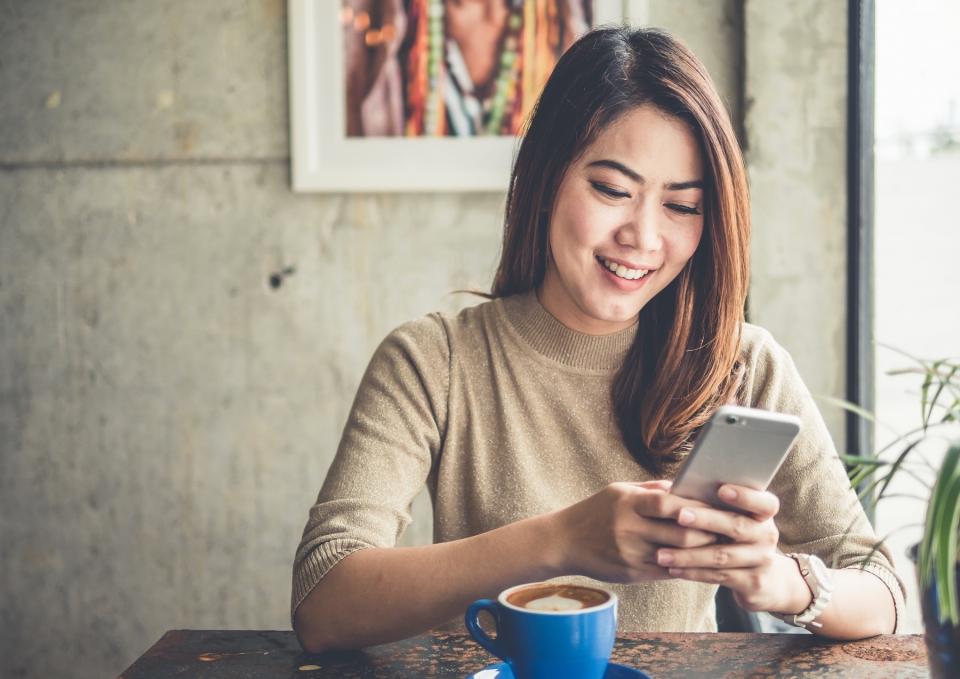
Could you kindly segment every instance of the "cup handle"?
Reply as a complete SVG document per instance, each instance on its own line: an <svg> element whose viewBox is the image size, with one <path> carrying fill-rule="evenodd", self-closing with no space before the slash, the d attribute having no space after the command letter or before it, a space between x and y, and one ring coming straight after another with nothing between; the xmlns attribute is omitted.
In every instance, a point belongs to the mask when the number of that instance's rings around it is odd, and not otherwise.
<svg viewBox="0 0 960 679"><path fill-rule="evenodd" d="M507 660L503 653L499 642L500 628L499 604L495 601L490 599L480 599L470 605L465 615L465 625L475 641L492 654L502 659ZM485 610L493 616L497 633L497 639L489 637L479 624L479 613Z"/></svg>

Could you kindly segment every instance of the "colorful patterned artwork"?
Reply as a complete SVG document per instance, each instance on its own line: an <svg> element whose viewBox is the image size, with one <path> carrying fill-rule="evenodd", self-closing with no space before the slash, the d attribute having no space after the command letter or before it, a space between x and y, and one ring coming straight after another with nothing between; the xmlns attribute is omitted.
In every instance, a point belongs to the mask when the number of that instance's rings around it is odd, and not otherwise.
<svg viewBox="0 0 960 679"><path fill-rule="evenodd" d="M517 135L558 59L571 44L594 24L592 0L342 0L339 16L343 34L346 137L463 137Z"/></svg>

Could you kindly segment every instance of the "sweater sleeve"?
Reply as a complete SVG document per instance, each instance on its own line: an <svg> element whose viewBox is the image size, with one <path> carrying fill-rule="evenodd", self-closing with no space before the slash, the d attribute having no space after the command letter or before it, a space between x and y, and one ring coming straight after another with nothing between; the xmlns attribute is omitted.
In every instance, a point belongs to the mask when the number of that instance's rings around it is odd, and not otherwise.
<svg viewBox="0 0 960 679"><path fill-rule="evenodd" d="M335 456L307 522L294 560L291 602L291 622L300 604L318 583L342 559L357 550L374 547L392 547L411 521L410 505L424 485L442 446L448 396L450 351L441 317L432 315L400 326L386 337L375 352L359 386Z"/></svg>
<svg viewBox="0 0 960 679"><path fill-rule="evenodd" d="M769 488L780 499L781 508L776 520L780 535L779 549L784 553L805 553L818 555L831 568L863 569L880 579L889 590L895 606L897 625L903 619L904 587L895 570L889 549L878 540L850 483L823 419L809 391L803 382L790 355L765 330L752 326L744 333L747 356L746 393L753 407L793 414L801 418L801 430L784 463Z"/></svg>

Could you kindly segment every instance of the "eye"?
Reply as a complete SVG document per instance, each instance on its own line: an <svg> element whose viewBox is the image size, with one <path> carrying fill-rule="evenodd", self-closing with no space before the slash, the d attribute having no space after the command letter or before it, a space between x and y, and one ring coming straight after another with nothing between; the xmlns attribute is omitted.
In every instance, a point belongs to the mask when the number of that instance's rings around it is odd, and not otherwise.
<svg viewBox="0 0 960 679"><path fill-rule="evenodd" d="M666 206L670 209L680 214L687 215L699 215L701 214L700 210L696 208L678 204L667 204Z"/></svg>
<svg viewBox="0 0 960 679"><path fill-rule="evenodd" d="M630 198L630 194L624 192L618 191L607 185L599 182L591 181L590 183L594 189L603 194L612 198Z"/></svg>

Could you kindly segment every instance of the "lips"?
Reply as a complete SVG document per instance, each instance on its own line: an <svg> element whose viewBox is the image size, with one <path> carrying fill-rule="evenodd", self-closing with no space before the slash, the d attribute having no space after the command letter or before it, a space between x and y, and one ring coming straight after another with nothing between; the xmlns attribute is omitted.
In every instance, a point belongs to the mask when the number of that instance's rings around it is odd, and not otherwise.
<svg viewBox="0 0 960 679"><path fill-rule="evenodd" d="M611 270L610 265L606 264L599 256L595 259L600 270L600 274L611 286L615 290L622 293L631 293L644 286L647 282L657 272L654 270L630 270L636 272L643 271L643 274L632 278L626 278ZM621 265L617 265L619 270Z"/></svg>
<svg viewBox="0 0 960 679"><path fill-rule="evenodd" d="M623 261L605 257L597 254L596 259L604 268L610 271L619 278L626 280L635 280L643 278L651 272L654 268L630 264Z"/></svg>

